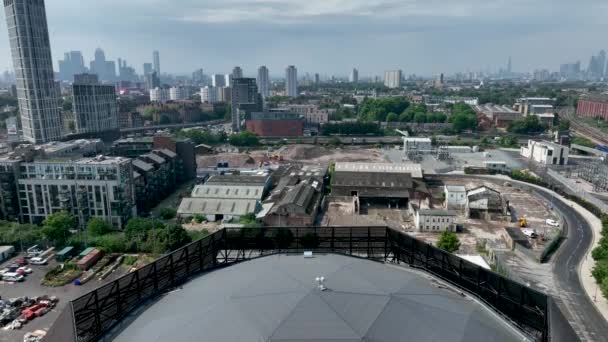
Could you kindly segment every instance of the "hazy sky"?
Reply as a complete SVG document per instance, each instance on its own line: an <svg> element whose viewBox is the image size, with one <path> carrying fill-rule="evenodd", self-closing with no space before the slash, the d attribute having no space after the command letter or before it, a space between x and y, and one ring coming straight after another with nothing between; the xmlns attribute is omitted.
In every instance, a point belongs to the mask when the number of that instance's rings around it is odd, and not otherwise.
<svg viewBox="0 0 608 342"><path fill-rule="evenodd" d="M317 72L324 74L347 75L351 67L359 67L361 77L379 74L388 69L400 68L407 74L429 75L491 68L495 70L507 63L508 56L512 56L514 71L526 71L540 67L555 69L563 62L581 60L583 67L587 66L590 54L608 46L604 44L608 25L608 1L604 0L214 0L46 0L47 13L54 63L68 50L81 50L88 64L96 47L102 47L110 59L124 58L141 73L143 62L152 61L152 49L160 50L162 71L184 73L202 67L207 73L227 72L235 65L242 66L246 75L252 75L258 65L267 64L272 75L282 75L287 64L296 64L300 74ZM12 66L3 10L0 31L0 72Z"/></svg>

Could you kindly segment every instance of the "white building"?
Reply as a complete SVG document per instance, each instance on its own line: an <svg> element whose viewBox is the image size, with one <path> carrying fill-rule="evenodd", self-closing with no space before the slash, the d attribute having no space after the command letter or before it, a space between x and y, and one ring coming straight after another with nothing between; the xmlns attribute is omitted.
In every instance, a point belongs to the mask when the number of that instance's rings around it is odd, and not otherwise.
<svg viewBox="0 0 608 342"><path fill-rule="evenodd" d="M429 209L420 209L416 211L415 218L416 229L421 232L435 232L454 231L456 230L455 221L457 215L455 212L447 210Z"/></svg>
<svg viewBox="0 0 608 342"><path fill-rule="evenodd" d="M59 88L55 82L50 43L44 1L12 1L5 0L4 5L9 39L15 73L17 94L19 99L19 105L24 139L33 143L43 143L58 140L62 137L62 120L59 108ZM9 50L4 50L6 54Z"/></svg>
<svg viewBox="0 0 608 342"><path fill-rule="evenodd" d="M259 94L261 95L263 99L267 98L270 94L270 89L269 72L267 67L265 66L261 66L258 68L258 72L256 80Z"/></svg>
<svg viewBox="0 0 608 342"><path fill-rule="evenodd" d="M150 89L150 100L151 102L162 103L166 103L170 98L169 90L165 88L161 88L157 87L153 89Z"/></svg>
<svg viewBox="0 0 608 342"><path fill-rule="evenodd" d="M186 87L171 87L169 90L169 99L173 101L186 100L189 98L189 89Z"/></svg>
<svg viewBox="0 0 608 342"><path fill-rule="evenodd" d="M444 188L444 192L446 204L446 209L462 209L466 207L467 199L467 194L466 187L464 186L446 185Z"/></svg>
<svg viewBox="0 0 608 342"><path fill-rule="evenodd" d="M411 152L428 153L432 151L432 141L430 138L412 137L404 137L404 150L406 154Z"/></svg>
<svg viewBox="0 0 608 342"><path fill-rule="evenodd" d="M523 157L527 158L544 165L567 165L569 156L569 148L561 145L546 141L541 142L539 141L529 140L528 145L521 148L520 153Z"/></svg>
<svg viewBox="0 0 608 342"><path fill-rule="evenodd" d="M47 216L58 211L67 210L71 212L83 226L92 217L102 218L117 228L123 227L129 218L136 215L135 188L133 177L134 172L131 159L119 157L100 157L86 158L78 160L52 161L37 161L21 164L21 171L17 182L21 216L23 222L35 224L41 223Z"/></svg>
<svg viewBox="0 0 608 342"><path fill-rule="evenodd" d="M402 72L401 70L393 70L391 71L385 71L384 80L384 85L389 88L401 88Z"/></svg>
<svg viewBox="0 0 608 342"><path fill-rule="evenodd" d="M503 173L507 173L511 171L510 167L508 165L505 161L484 161L483 164L485 169L492 171Z"/></svg>
<svg viewBox="0 0 608 342"><path fill-rule="evenodd" d="M298 96L297 75L297 69L295 66L291 65L287 67L286 72L286 95L289 97L296 97Z"/></svg>
<svg viewBox="0 0 608 342"><path fill-rule="evenodd" d="M202 88L201 87L200 93L201 91L201 102L204 103L209 103L213 104L218 102L218 88L211 86L206 86Z"/></svg>

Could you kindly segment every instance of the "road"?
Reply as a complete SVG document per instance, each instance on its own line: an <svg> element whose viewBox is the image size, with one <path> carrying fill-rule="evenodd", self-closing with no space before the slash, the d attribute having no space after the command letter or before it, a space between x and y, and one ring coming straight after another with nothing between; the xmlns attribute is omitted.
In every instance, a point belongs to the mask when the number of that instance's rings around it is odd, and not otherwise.
<svg viewBox="0 0 608 342"><path fill-rule="evenodd" d="M580 279L579 268L593 241L593 235L591 226L574 208L558 199L550 193L532 187L534 193L553 203L555 209L563 215L568 224L567 238L563 242L551 259L553 277L557 288L554 292L559 294L559 298L556 298L556 302L565 316L570 322L581 341L608 342L608 323L598 311L590 298L586 295ZM491 181L491 177L464 176L470 178L480 178Z"/></svg>

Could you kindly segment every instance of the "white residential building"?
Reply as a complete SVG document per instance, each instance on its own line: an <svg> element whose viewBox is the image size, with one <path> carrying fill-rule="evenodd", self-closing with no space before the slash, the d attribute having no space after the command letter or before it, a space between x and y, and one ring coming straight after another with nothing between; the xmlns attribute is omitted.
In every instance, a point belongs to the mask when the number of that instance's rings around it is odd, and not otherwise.
<svg viewBox="0 0 608 342"><path fill-rule="evenodd" d="M384 80L384 85L389 88L400 88L401 86L402 72L401 70L392 70L390 71L385 71Z"/></svg>
<svg viewBox="0 0 608 342"><path fill-rule="evenodd" d="M467 196L466 187L464 186L446 185L444 188L445 199L446 203L446 209L462 209L466 207L467 200Z"/></svg>
<svg viewBox="0 0 608 342"><path fill-rule="evenodd" d="M218 102L218 88L211 86L207 86L202 88L201 87L200 93L201 91L201 102L204 103L209 103L213 104Z"/></svg>
<svg viewBox="0 0 608 342"><path fill-rule="evenodd" d="M21 164L21 169L18 180L18 192L22 222L37 224L41 222L50 214L64 210L70 211L78 220L83 227L90 218L95 217L102 218L117 228L123 227L129 218L136 215L135 188L133 177L134 172L131 159L119 157L99 157L76 160L52 161L37 161Z"/></svg>
<svg viewBox="0 0 608 342"><path fill-rule="evenodd" d="M455 221L457 215L455 212L447 210L429 209L420 209L416 211L415 218L416 229L421 232L435 232L454 231L456 230Z"/></svg>
<svg viewBox="0 0 608 342"><path fill-rule="evenodd" d="M174 101L185 100L189 98L189 89L186 87L173 87L169 89L169 96L170 100Z"/></svg>
<svg viewBox="0 0 608 342"><path fill-rule="evenodd" d="M151 102L162 103L166 103L170 98L169 90L165 88L161 88L157 87L153 89L150 89L150 100Z"/></svg>
<svg viewBox="0 0 608 342"><path fill-rule="evenodd" d="M544 165L567 165L569 156L569 148L561 145L546 141L542 141L529 140L528 145L521 148L520 153L523 157L527 158Z"/></svg>
<svg viewBox="0 0 608 342"><path fill-rule="evenodd" d="M296 97L298 96L297 75L297 69L295 66L291 65L287 67L286 72L286 95L289 97Z"/></svg>

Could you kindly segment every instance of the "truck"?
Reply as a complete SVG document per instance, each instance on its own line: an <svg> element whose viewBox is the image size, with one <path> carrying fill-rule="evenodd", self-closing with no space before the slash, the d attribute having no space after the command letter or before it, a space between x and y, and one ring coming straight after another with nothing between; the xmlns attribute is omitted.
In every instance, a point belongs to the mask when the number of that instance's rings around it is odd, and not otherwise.
<svg viewBox="0 0 608 342"><path fill-rule="evenodd" d="M15 252L15 248L12 246L6 245L8 246L0 246L0 263L12 257L12 256Z"/></svg>

